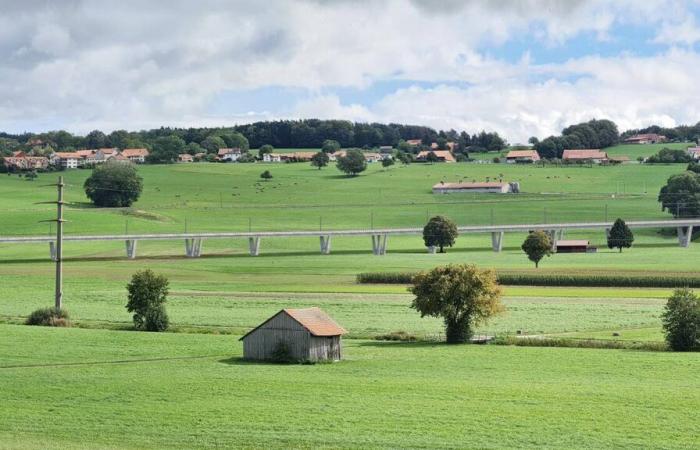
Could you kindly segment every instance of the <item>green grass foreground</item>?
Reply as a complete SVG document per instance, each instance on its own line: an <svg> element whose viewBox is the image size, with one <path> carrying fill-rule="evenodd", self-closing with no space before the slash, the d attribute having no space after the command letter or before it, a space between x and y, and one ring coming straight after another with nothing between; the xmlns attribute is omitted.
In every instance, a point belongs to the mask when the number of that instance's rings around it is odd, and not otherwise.
<svg viewBox="0 0 700 450"><path fill-rule="evenodd" d="M344 342L346 360L334 364L277 366L242 362L240 343L232 336L168 334L70 329L53 329L0 325L0 393L0 447L18 449L61 448L229 448L233 447L438 448L621 448L689 448L695 445L700 401L700 361L695 354L661 353L607 350L385 343L352 340Z"/></svg>

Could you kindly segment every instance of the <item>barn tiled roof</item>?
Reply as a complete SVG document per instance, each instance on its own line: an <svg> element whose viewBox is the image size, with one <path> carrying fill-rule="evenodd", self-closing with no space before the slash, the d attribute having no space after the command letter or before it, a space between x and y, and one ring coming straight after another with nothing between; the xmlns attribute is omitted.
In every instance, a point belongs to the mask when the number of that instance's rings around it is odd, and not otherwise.
<svg viewBox="0 0 700 450"><path fill-rule="evenodd" d="M445 183L441 182L434 185L432 189L470 189L493 188L501 188L509 183L497 182L471 182L449 183Z"/></svg>
<svg viewBox="0 0 700 450"><path fill-rule="evenodd" d="M607 159L607 153L602 151L598 149L568 149L563 151L563 159Z"/></svg>
<svg viewBox="0 0 700 450"><path fill-rule="evenodd" d="M346 330L340 326L322 310L316 307L301 309L285 309L284 311L288 314L308 330L313 336L333 336L345 334Z"/></svg>

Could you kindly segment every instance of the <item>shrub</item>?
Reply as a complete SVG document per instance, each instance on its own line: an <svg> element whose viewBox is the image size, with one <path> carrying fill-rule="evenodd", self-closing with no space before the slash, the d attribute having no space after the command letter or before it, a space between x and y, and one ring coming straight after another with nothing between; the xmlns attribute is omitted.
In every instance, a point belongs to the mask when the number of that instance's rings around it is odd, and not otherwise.
<svg viewBox="0 0 700 450"><path fill-rule="evenodd" d="M157 275L150 270L145 270L134 273L131 282L127 285L128 295L128 302L126 306L127 310L133 314L133 321L136 329L150 331L163 331L167 329L169 325L168 317L164 306L167 299L168 291L168 282L167 278L161 275Z"/></svg>
<svg viewBox="0 0 700 450"><path fill-rule="evenodd" d="M273 178L273 176L269 170L266 170L260 174L260 178L264 180L268 180Z"/></svg>
<svg viewBox="0 0 700 450"><path fill-rule="evenodd" d="M26 325L62 327L70 327L70 323L68 311L51 307L49 308L41 308L32 312L25 322Z"/></svg>
<svg viewBox="0 0 700 450"><path fill-rule="evenodd" d="M662 315L663 326L668 344L673 350L680 351L688 351L697 347L700 343L700 298L687 288L677 289L669 299Z"/></svg>
<svg viewBox="0 0 700 450"><path fill-rule="evenodd" d="M395 331L390 333L375 336L375 340L390 341L394 341L409 342L418 341L416 336L405 331Z"/></svg>

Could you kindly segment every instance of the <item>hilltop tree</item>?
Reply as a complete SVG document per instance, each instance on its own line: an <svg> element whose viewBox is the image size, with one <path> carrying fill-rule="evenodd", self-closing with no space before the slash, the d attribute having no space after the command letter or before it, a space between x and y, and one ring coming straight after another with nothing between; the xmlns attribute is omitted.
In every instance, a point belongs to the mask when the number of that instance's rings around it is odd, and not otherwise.
<svg viewBox="0 0 700 450"><path fill-rule="evenodd" d="M491 270L481 270L473 265L448 265L418 274L413 279L413 286L409 289L415 296L411 307L420 312L421 316L441 317L444 321L446 333L446 342L451 343L465 343L472 337L474 327L486 321L491 317L505 310L501 302L502 291L498 284L495 271Z"/></svg>
<svg viewBox="0 0 700 450"><path fill-rule="evenodd" d="M446 217L438 215L439 216L432 217L423 229L423 237L426 247L439 247L439 252L444 254L444 246L453 246L458 234L457 226L453 221Z"/></svg>
<svg viewBox="0 0 700 450"><path fill-rule="evenodd" d="M323 167L327 166L329 162L330 159L327 153L320 151L313 155L311 159L311 165L318 168L319 170Z"/></svg>
<svg viewBox="0 0 700 450"><path fill-rule="evenodd" d="M182 138L172 135L170 136L163 136L156 139L152 150L147 158L148 161L152 163L172 163L177 161L179 155L184 153L186 144Z"/></svg>
<svg viewBox="0 0 700 450"><path fill-rule="evenodd" d="M169 324L169 320L165 309L165 305L169 291L168 287L169 283L167 278L161 275L157 275L150 270L143 270L135 273L127 286L128 296L128 301L126 307L127 311L134 314L132 315L135 328L139 330L152 331L163 331L167 329Z"/></svg>
<svg viewBox="0 0 700 450"><path fill-rule="evenodd" d="M662 315L663 326L668 344L673 350L680 351L687 351L696 348L700 343L700 298L687 288L683 289L677 289L669 299Z"/></svg>
<svg viewBox="0 0 700 450"><path fill-rule="evenodd" d="M696 174L692 172L685 172L685 173L674 175L669 178L666 185L661 188L658 199L662 206L662 211L667 210L676 218L690 218L700 216L700 174Z"/></svg>
<svg viewBox="0 0 700 450"><path fill-rule="evenodd" d="M339 142L335 140L328 139L323 142L322 148L322 152L327 153L334 153L341 149L341 146Z"/></svg>
<svg viewBox="0 0 700 450"><path fill-rule="evenodd" d="M113 162L108 162L95 167L90 177L85 180L84 187L85 193L94 204L99 207L127 207L132 205L139 197L142 191L143 185L143 180L138 174L134 165L129 163Z"/></svg>
<svg viewBox="0 0 700 450"><path fill-rule="evenodd" d="M339 157L337 159L337 168L343 172L351 176L355 176L365 170L367 166L363 153L357 149L349 149L345 156Z"/></svg>
<svg viewBox="0 0 700 450"><path fill-rule="evenodd" d="M622 219L618 218L614 223L609 233L607 240L607 244L610 249L614 248L618 248L621 253L623 248L630 248L634 240L633 233Z"/></svg>
<svg viewBox="0 0 700 450"><path fill-rule="evenodd" d="M544 256L550 256L552 253L552 241L548 234L541 230L537 230L530 233L522 244L521 248L527 255L530 260L534 262L537 268L540 262Z"/></svg>

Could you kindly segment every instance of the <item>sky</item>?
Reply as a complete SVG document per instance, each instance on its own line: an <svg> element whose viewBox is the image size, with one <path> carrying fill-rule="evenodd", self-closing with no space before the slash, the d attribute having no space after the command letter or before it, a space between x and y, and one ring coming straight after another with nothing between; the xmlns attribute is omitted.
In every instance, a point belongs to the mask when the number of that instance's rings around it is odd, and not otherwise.
<svg viewBox="0 0 700 450"><path fill-rule="evenodd" d="M496 131L513 143L559 133L564 126L594 118L615 120L621 130L652 125L672 126L700 122L700 1L632 0L460 0L256 0L252 1L186 0L60 0L0 0L0 132L37 132L60 129L82 134L97 128L106 132L118 129L136 130L169 126L228 126L262 120L311 118L407 123L461 131Z"/></svg>

